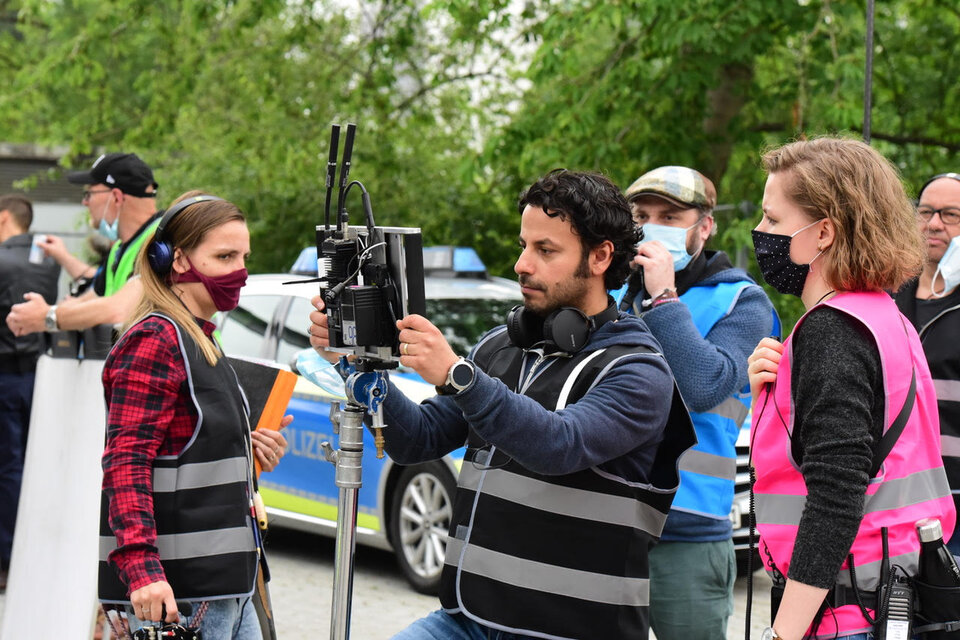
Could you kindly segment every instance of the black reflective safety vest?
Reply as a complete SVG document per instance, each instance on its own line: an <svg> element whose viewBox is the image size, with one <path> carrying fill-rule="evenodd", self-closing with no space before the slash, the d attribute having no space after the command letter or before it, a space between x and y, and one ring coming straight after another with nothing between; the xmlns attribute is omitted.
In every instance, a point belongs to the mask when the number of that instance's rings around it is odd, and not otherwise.
<svg viewBox="0 0 960 640"><path fill-rule="evenodd" d="M157 537L156 545L166 577L178 599L195 601L248 596L254 592L258 560L258 535L251 515L252 475L251 446L248 422L249 409L235 373L224 356L212 368L190 335L170 319L153 313L149 318L161 318L172 323L177 331L180 349L185 362L191 396L198 415L196 428L190 441L178 456L158 456L153 463L152 493ZM99 598L104 603L128 603L127 588L107 560L108 554L118 546L108 520L108 505L105 496L101 501L99 574Z"/></svg>
<svg viewBox="0 0 960 640"><path fill-rule="evenodd" d="M960 511L960 343L957 339L960 331L960 287L945 298L945 308L923 326L919 326L917 321L916 294L918 283L914 280L899 291L895 296L897 306L916 328L922 344L937 395L941 438L941 451L944 465L956 508Z"/></svg>
<svg viewBox="0 0 960 640"><path fill-rule="evenodd" d="M459 478L440 586L441 605L449 613L460 612L484 625L518 634L549 638L638 638L648 636L649 576L648 553L659 537L679 482L676 459L696 441L689 415L674 384L673 404L648 484L633 483L597 468L559 476L541 475L528 470L471 431ZM616 366L618 359L651 350L635 346L618 346L559 357L521 392L550 410L559 410L584 396L608 368ZM478 367L517 390L525 352L511 345L505 330L484 342L473 356Z"/></svg>

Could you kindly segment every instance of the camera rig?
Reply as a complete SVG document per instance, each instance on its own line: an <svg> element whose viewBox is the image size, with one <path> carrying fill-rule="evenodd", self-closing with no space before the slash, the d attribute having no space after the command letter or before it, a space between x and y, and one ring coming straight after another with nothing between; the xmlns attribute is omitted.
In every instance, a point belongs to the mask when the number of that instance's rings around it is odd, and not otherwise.
<svg viewBox="0 0 960 640"><path fill-rule="evenodd" d="M335 451L328 441L321 443L327 460L336 465L335 482L339 489L334 579L330 634L332 640L348 640L351 613L353 566L358 508L358 492L362 485L362 469L364 416L370 413L378 457L383 458L383 418L381 405L387 394L388 387L384 371L398 366L400 355L396 321L408 314L425 312L422 242L420 228L376 227L368 191L359 181L348 181L356 125L348 123L339 177L336 226L330 225L330 207L336 178L340 127L333 124L326 178L325 221L316 227L318 274L328 322L330 350L345 354L340 358L341 370L356 369L345 381L346 406L332 402L330 417L340 447ZM366 226L350 226L345 205L346 197L353 186L361 188ZM352 366L346 355L355 355Z"/></svg>
<svg viewBox="0 0 960 640"><path fill-rule="evenodd" d="M327 314L331 350L356 355L358 371L396 368L400 357L396 320L412 313L423 314L425 310L421 232L419 228L375 226L369 193L359 181L348 182L356 125L348 124L339 181L336 227L330 226L330 207L336 175L340 126L333 124L326 182L325 224L316 226L318 269ZM349 226L345 200L354 185L361 189L366 226Z"/></svg>

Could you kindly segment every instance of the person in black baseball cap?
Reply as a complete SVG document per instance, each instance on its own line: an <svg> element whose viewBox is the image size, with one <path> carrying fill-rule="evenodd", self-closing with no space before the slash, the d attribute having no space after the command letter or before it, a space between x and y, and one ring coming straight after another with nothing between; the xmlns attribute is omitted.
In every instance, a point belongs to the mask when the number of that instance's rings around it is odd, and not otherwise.
<svg viewBox="0 0 960 640"><path fill-rule="evenodd" d="M65 266L72 276L94 270L93 284L85 293L63 305L48 305L38 294L25 293L25 302L13 305L6 321L17 336L39 331L80 330L100 324L114 324L126 321L139 299L142 288L134 272L135 258L142 245L153 235L162 213L156 209L157 184L150 167L135 154L109 153L100 156L89 170L69 173L66 178L72 183L90 185L84 189L83 202L90 213L92 226L114 243L106 259L97 270L73 258L58 244L49 242L42 248L63 265L75 263L75 269Z"/></svg>
<svg viewBox="0 0 960 640"><path fill-rule="evenodd" d="M130 200L136 205L125 207L131 209L134 218L142 219L148 213L152 215L155 211L156 184L151 168L135 154L111 153L100 155L89 170L72 172L67 175L68 182L92 186L84 190L82 202L88 209L90 226L112 244L119 239L119 212L122 201L118 202L117 198L102 194L118 195L143 200ZM49 233L41 240L40 245L46 254L54 258L76 282L92 283L98 267L86 263L69 252L62 239ZM131 227L135 222L125 226Z"/></svg>
<svg viewBox="0 0 960 640"><path fill-rule="evenodd" d="M120 189L123 193L136 197L156 198L156 191L159 185L155 182L151 168L139 158L135 153L114 153L100 155L89 170L72 172L67 175L68 181L77 184L102 184L107 187Z"/></svg>

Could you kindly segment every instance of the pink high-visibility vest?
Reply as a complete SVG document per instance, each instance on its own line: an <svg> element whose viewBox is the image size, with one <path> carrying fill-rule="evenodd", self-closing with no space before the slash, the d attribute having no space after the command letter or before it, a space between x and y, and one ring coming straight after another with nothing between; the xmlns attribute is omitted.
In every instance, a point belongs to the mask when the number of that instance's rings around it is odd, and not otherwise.
<svg viewBox="0 0 960 640"><path fill-rule="evenodd" d="M902 566L911 576L917 574L919 542L914 526L916 521L930 516L941 519L945 540L954 530L956 515L941 458L937 401L924 353L914 328L899 312L892 299L884 292L844 292L824 303L854 317L869 329L879 349L885 393L885 433L903 406L915 370L917 379L915 404L901 436L866 489L865 512L858 533L837 578L837 584L851 586L848 555L853 553L857 585L863 591L878 590L882 555L881 527L888 527L890 564ZM757 526L760 534L760 551L766 565L769 558L784 577L788 575L793 548L807 493L804 479L790 449L794 424L794 410L791 400L792 335L786 341L775 384L761 393L754 407L753 461L757 478L755 486ZM873 630L857 606L851 605L828 609L814 635L825 639ZM805 317L799 320L794 330L800 327Z"/></svg>

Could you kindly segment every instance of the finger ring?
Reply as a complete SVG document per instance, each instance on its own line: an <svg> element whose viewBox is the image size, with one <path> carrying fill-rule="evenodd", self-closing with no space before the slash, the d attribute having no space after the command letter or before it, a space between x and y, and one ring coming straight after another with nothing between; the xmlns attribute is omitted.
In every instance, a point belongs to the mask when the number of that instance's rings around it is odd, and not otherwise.
<svg viewBox="0 0 960 640"><path fill-rule="evenodd" d="M408 343L401 343L401 349L400 349L403 355L409 355L408 352Z"/></svg>

